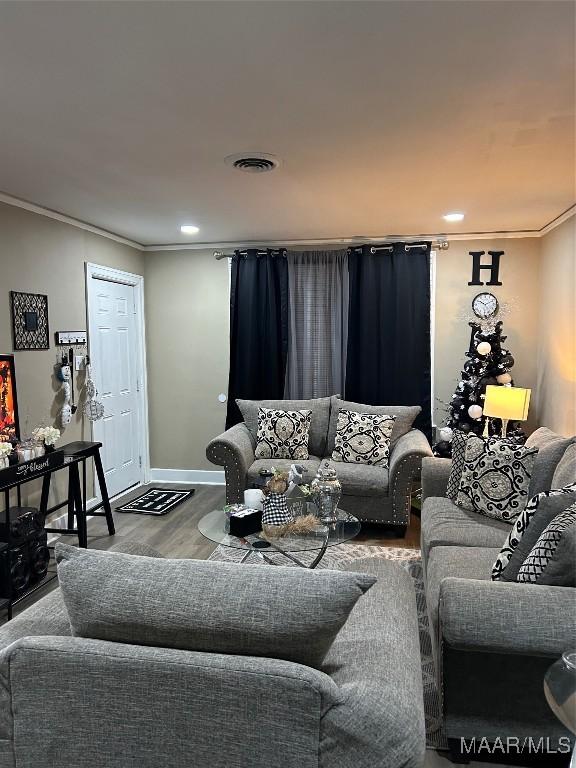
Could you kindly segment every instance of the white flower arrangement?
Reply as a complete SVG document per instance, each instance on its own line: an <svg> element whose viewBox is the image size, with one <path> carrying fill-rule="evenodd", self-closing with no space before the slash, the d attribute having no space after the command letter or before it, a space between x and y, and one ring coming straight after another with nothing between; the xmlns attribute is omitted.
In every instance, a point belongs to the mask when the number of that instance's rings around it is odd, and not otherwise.
<svg viewBox="0 0 576 768"><path fill-rule="evenodd" d="M0 458L3 458L9 455L12 451L13 450L12 445L10 442L0 442Z"/></svg>
<svg viewBox="0 0 576 768"><path fill-rule="evenodd" d="M51 426L45 427L37 427L33 432L33 437L39 441L43 441L45 445L49 445L53 446L58 439L60 438L61 434L60 430L56 428Z"/></svg>

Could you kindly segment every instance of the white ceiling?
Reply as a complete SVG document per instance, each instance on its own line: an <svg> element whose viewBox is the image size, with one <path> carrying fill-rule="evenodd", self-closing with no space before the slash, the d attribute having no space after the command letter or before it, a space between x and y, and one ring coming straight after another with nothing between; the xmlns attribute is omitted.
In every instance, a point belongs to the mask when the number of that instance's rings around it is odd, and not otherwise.
<svg viewBox="0 0 576 768"><path fill-rule="evenodd" d="M213 2L0 2L0 191L67 214L143 244L304 239L434 233L540 229L575 202L574 121L575 81L574 3L552 1L536 2L426 0L409 2L317 1ZM229 153L259 151L277 154L283 163L277 171L263 175L242 174L222 162ZM463 224L444 224L441 214L459 209L467 213ZM180 223L196 223L201 231L194 239L180 235Z"/></svg>

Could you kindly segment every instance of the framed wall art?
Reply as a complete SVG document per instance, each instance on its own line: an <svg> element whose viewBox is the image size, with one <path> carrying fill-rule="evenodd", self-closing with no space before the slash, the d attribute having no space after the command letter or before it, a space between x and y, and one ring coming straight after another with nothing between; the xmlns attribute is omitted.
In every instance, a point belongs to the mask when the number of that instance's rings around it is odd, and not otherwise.
<svg viewBox="0 0 576 768"><path fill-rule="evenodd" d="M15 351L26 350L44 350L49 349L48 298L46 295L25 293L10 291L12 315L13 345Z"/></svg>
<svg viewBox="0 0 576 768"><path fill-rule="evenodd" d="M16 383L14 360L13 355L0 355L0 441L9 441L20 437Z"/></svg>

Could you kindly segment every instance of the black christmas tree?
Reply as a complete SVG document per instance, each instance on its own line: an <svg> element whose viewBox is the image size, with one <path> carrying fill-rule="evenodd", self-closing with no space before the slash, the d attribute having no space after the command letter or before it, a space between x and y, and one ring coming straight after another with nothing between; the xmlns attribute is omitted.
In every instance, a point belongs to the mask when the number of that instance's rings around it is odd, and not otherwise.
<svg viewBox="0 0 576 768"><path fill-rule="evenodd" d="M463 367L458 385L448 405L448 417L445 425L440 431L440 440L434 447L435 456L451 457L451 442L454 430L481 435L484 431L483 406L487 385L514 386L510 372L514 364L514 359L509 350L502 346L507 337L502 334L502 321L498 321L492 327L470 321L471 333L469 349L466 354L468 358ZM524 435L518 422L508 422L507 437L522 442ZM488 434L492 436L501 432L502 424L499 419L489 419Z"/></svg>

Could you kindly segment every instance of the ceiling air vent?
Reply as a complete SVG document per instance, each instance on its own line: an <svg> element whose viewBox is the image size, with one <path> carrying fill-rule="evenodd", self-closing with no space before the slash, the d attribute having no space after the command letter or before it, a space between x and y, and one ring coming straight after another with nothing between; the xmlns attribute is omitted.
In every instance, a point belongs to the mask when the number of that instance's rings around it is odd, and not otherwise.
<svg viewBox="0 0 576 768"><path fill-rule="evenodd" d="M265 153L241 153L228 156L225 159L225 163L230 166L238 170L248 173L263 173L271 171L275 169L279 166L279 160L273 155Z"/></svg>

